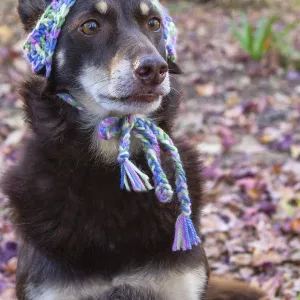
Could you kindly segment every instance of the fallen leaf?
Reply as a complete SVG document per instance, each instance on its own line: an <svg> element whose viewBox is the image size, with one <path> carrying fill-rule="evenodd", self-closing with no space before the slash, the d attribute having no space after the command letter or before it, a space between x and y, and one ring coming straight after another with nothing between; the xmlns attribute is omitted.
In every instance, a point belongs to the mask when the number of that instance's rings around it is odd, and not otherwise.
<svg viewBox="0 0 300 300"><path fill-rule="evenodd" d="M273 250L271 250L267 252L262 251L256 248L253 254L253 264L256 266L262 266L262 265L271 263L272 264L280 264L285 260L285 256L282 255L278 253Z"/></svg>
<svg viewBox="0 0 300 300"><path fill-rule="evenodd" d="M210 83L206 84L200 85L196 85L196 89L197 91L200 96L204 96L208 97L212 96L216 94L216 88L214 84Z"/></svg>
<svg viewBox="0 0 300 300"><path fill-rule="evenodd" d="M291 152L291 156L295 159L296 159L300 158L300 145L291 145L290 150Z"/></svg>
<svg viewBox="0 0 300 300"><path fill-rule="evenodd" d="M251 254L243 253L238 253L240 254L232 255L230 257L230 262L240 266L244 266L251 265L252 263L252 256Z"/></svg>
<svg viewBox="0 0 300 300"><path fill-rule="evenodd" d="M300 218L298 219L296 219L291 222L291 228L294 232L299 233L300 233Z"/></svg>
<svg viewBox="0 0 300 300"><path fill-rule="evenodd" d="M9 26L5 24L6 25L0 25L0 43L2 44L6 44L10 41L13 36L13 33Z"/></svg>

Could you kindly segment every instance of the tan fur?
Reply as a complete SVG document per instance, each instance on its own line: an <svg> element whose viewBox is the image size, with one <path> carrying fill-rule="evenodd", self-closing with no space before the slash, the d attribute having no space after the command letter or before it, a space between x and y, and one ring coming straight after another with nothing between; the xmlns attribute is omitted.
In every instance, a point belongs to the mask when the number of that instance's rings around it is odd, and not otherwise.
<svg viewBox="0 0 300 300"><path fill-rule="evenodd" d="M148 5L146 3L142 2L140 5L141 12L142 14L147 16L149 13L150 9Z"/></svg>
<svg viewBox="0 0 300 300"><path fill-rule="evenodd" d="M259 288L253 287L246 283L236 280L231 279L227 279L211 276L208 283L208 288L206 296L206 300L257 300L262 299L266 295Z"/></svg>
<svg viewBox="0 0 300 300"><path fill-rule="evenodd" d="M108 5L106 1L100 1L100 2L96 4L96 7L101 14L106 14L108 10Z"/></svg>

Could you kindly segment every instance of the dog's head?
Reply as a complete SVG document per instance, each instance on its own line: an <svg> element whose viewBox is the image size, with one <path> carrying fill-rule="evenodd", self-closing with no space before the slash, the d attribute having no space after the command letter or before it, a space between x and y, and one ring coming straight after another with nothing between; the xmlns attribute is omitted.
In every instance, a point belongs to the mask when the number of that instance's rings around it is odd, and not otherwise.
<svg viewBox="0 0 300 300"><path fill-rule="evenodd" d="M77 99L86 108L98 115L105 116L113 114L146 113L151 113L159 107L163 97L170 93L170 74L181 72L176 64L170 60L167 53L163 25L163 18L162 11L158 9L156 0L77 0L68 14L58 40L53 57L52 69L49 81L53 83L57 91L67 91ZM35 25L41 14L52 1L40 0L20 0L19 11L26 30L30 31Z"/></svg>

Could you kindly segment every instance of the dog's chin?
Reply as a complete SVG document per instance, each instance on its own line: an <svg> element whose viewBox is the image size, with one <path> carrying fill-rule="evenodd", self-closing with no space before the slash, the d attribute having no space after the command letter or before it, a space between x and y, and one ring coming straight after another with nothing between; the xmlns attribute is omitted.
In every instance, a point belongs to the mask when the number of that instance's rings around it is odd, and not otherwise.
<svg viewBox="0 0 300 300"><path fill-rule="evenodd" d="M139 114L148 115L152 113L158 109L161 105L163 96L145 95L141 96L128 97L117 99L111 99L107 98L105 99L101 98L96 100L97 104L103 108L110 115L118 115Z"/></svg>

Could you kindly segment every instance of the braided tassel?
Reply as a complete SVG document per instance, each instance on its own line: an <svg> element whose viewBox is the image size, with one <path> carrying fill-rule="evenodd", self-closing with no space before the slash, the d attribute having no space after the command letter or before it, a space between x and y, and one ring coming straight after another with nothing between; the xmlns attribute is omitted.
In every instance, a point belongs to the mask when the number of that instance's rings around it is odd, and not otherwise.
<svg viewBox="0 0 300 300"><path fill-rule="evenodd" d="M118 118L108 118L101 122L98 129L98 134L102 139L108 140L117 136L120 136L119 149L119 154L117 159L120 164L121 168L121 182L120 187L129 191L132 189L137 192L146 191L153 189L149 181L149 177L135 166L130 160L130 145L131 131L135 124L135 120L133 116Z"/></svg>
<svg viewBox="0 0 300 300"><path fill-rule="evenodd" d="M163 170L161 166L160 155L160 150L157 138L150 129L148 125L144 122L137 118L135 125L135 129L133 132L136 137L140 139L143 145L146 154L146 158L148 162L149 168L151 169L153 176L155 191L156 195L160 202L164 203L172 201L173 195L173 191L171 185L170 185L166 175Z"/></svg>
<svg viewBox="0 0 300 300"><path fill-rule="evenodd" d="M152 187L149 181L149 177L141 171L129 160L130 156L129 152L130 150L130 144L131 132L134 125L135 121L134 117L130 115L129 117L124 117L122 123L120 141L119 146L119 150L118 161L121 165L121 190L125 187L127 191L131 191L130 185L133 190L137 192L146 191L152 189Z"/></svg>
<svg viewBox="0 0 300 300"><path fill-rule="evenodd" d="M129 159L129 157L124 158L124 156L120 157L120 154L118 160L121 165L121 182L120 186L122 190L125 187L127 191L131 191L131 187L136 192L141 192L153 189L149 181L149 177L135 166ZM128 181L129 178L129 183Z"/></svg>
<svg viewBox="0 0 300 300"><path fill-rule="evenodd" d="M99 127L99 136L105 139L109 139L120 135L119 154L118 161L121 165L121 187L130 191L132 186L134 191L145 191L151 188L148 176L138 169L129 159L129 155L130 139L131 133L141 140L145 151L148 164L152 172L155 185L155 191L158 199L162 202L168 202L172 200L173 192L166 175L161 166L159 142L160 142L171 155L175 166L175 179L177 198L180 204L181 213L177 219L175 226L175 236L172 248L173 251L183 250L187 250L197 245L201 242L198 236L191 219L191 202L188 191L187 180L178 151L171 139L164 131L149 120L131 116L127 117L109 118L103 121Z"/></svg>
<svg viewBox="0 0 300 300"><path fill-rule="evenodd" d="M200 240L195 229L189 214L181 213L177 219L175 226L175 236L172 249L173 251L177 251L181 249L184 251L192 249L193 244L194 245L198 245L200 242Z"/></svg>
<svg viewBox="0 0 300 300"><path fill-rule="evenodd" d="M170 153L175 164L176 189L178 200L181 206L181 213L176 222L175 229L175 237L173 245L173 251L191 249L193 245L198 245L200 241L190 217L191 213L191 201L188 192L187 182L186 177L179 154L177 149L170 138L162 129L158 127L153 123L146 119L142 121L144 121L148 125L152 132L156 135L157 139L161 142Z"/></svg>

